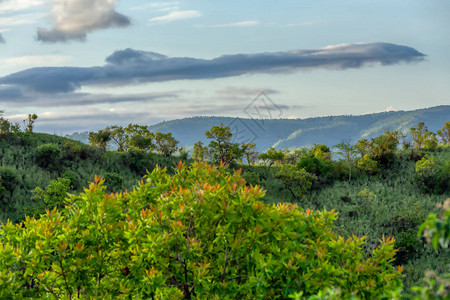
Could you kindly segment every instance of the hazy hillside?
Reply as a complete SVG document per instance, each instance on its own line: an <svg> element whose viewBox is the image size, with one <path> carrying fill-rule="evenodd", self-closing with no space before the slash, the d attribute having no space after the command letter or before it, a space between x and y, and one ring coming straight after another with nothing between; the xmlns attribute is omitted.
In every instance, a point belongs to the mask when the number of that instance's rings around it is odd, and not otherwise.
<svg viewBox="0 0 450 300"><path fill-rule="evenodd" d="M369 138L377 136L387 129L394 130L399 130L406 133L420 122L424 122L432 132L436 132L450 117L450 106L438 106L430 108L411 111L403 111L387 112L357 116L336 116L301 119L275 119L271 120L253 119L240 119L224 117L195 117L164 122L151 126L151 131L170 132L179 140L181 145L191 146L196 142L200 140L207 143L204 133L214 125L224 124L230 127L236 142L247 142L252 141L256 143L258 151L263 151L269 147L284 148L305 146L315 144L324 144L332 146L344 139L350 139L354 141L363 138ZM67 137L87 143L88 142L87 133L77 133Z"/></svg>

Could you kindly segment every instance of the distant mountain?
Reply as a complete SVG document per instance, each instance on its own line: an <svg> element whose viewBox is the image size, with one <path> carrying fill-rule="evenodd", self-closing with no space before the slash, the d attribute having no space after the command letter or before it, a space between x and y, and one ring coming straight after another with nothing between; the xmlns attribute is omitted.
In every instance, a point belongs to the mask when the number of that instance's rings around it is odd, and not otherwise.
<svg viewBox="0 0 450 300"><path fill-rule="evenodd" d="M175 138L180 141L180 145L191 146L198 141L208 144L204 133L214 125L223 124L231 128L235 142L255 142L260 153L270 147L280 148L278 149L306 146L317 144L324 144L332 146L347 138L354 142L363 138L371 138L382 134L384 130L398 130L406 134L411 127L415 127L420 122L424 122L430 131L435 132L443 126L446 121L450 120L450 105L446 105L411 111L395 111L354 116L350 115L309 118L305 119L250 119L222 117L195 117L162 122L150 127L152 132L171 132ZM67 137L87 143L88 139L88 133L77 133Z"/></svg>

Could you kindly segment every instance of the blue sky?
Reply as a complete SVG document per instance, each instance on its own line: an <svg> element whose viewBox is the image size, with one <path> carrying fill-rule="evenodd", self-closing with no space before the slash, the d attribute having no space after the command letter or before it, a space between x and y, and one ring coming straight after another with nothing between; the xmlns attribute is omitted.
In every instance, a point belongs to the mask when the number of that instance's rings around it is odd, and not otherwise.
<svg viewBox="0 0 450 300"><path fill-rule="evenodd" d="M0 108L9 119L20 120L28 113L38 113L37 130L53 133L68 133L76 131L95 130L114 124L124 125L129 123L154 124L160 121L200 115L233 116L245 117L245 109L263 90L282 110L281 118L295 118L347 114L360 114L390 110L411 110L450 103L450 2L441 0L389 1L322 1L318 0L272 1L205 1L23 0L0 0Z"/></svg>

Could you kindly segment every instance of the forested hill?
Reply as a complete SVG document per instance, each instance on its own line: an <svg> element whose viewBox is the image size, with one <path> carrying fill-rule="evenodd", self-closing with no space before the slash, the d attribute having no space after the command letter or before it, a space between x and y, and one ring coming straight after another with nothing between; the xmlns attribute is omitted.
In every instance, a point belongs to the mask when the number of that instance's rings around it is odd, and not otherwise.
<svg viewBox="0 0 450 300"><path fill-rule="evenodd" d="M204 133L214 125L223 124L230 127L236 142L256 142L257 151L261 152L272 146L279 149L304 146L315 144L325 144L329 146L335 145L345 139L356 141L363 138L370 138L380 135L386 130L398 130L408 134L410 128L416 126L420 122L424 122L431 131L436 132L450 117L450 105L446 105L411 111L396 111L354 116L345 115L302 119L240 119L225 117L195 117L163 122L150 127L151 131L155 132L159 131L164 133L171 132L175 138L180 141L180 145L191 146L199 140L208 143ZM71 135L67 137L88 143L87 133Z"/></svg>

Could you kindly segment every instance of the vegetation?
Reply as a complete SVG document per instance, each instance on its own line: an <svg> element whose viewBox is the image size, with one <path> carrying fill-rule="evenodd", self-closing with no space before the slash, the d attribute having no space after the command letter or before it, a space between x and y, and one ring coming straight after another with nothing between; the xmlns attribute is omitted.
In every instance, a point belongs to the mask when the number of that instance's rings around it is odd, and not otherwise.
<svg viewBox="0 0 450 300"><path fill-rule="evenodd" d="M8 223L1 229L2 245L0 253L4 260L0 267L1 297L64 298L126 298L130 296L141 298L175 299L264 298L286 297L293 295L306 297L332 289L337 290L342 298L355 297L370 299L388 297L401 286L400 275L401 269L390 265L395 253L394 242L391 238L383 239L367 260L361 249L364 239L355 237L345 239L334 234L331 227L337 215L332 212L304 211L291 204L266 205L258 201L265 194L257 187L247 188L238 171L230 174L222 167L214 167L199 163L188 168L181 162L172 177L158 167L132 192L106 195L102 180L98 177L84 193L69 198L65 209L48 211L38 219L28 218L21 224Z"/></svg>
<svg viewBox="0 0 450 300"><path fill-rule="evenodd" d="M171 133L151 132L149 127L131 124L126 127L112 126L91 134L91 146L55 136L37 133L20 126L2 118L0 140L0 218L3 224L0 235L0 249L7 259L0 272L0 286L8 287L0 298L6 298L14 291L25 297L122 297L165 298L169 295L184 298L222 298L225 294L232 298L272 298L276 295L300 299L348 298L351 293L360 298L419 298L429 296L445 300L448 273L448 202L444 201L450 197L450 150L446 133L449 121L435 134L422 123L410 130L412 145L401 132L385 130L383 134L351 143L348 139L330 148L322 143L306 148L283 150L272 148L258 155L255 144L233 144L230 129L222 124L211 128L206 134L210 141L206 147L201 141L195 144L192 160ZM338 257L345 257L349 251L338 236L342 236L344 244L353 247L354 260L345 263L340 275L336 275ZM371 270L375 283L360 277L361 266ZM371 265L379 250L383 249L383 264ZM302 264L303 254L308 257L309 266ZM95 181L89 189L83 189L87 181ZM424 277L423 285L409 290ZM50 241L44 240L49 231L54 238ZM196 162L190 167L178 161ZM419 228L426 238L417 234Z"/></svg>

